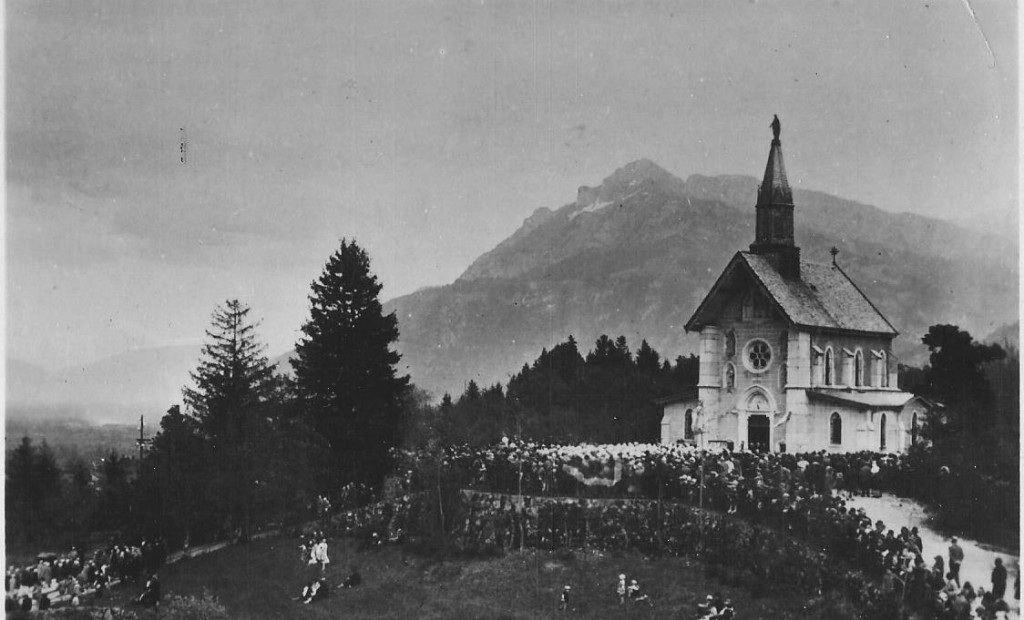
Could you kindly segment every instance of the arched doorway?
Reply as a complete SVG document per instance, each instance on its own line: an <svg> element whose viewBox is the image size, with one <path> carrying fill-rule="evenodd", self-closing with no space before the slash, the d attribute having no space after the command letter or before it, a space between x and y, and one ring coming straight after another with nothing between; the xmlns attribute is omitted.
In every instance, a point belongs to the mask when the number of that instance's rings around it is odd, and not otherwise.
<svg viewBox="0 0 1024 620"><path fill-rule="evenodd" d="M748 415L748 427L747 431L748 443L748 447L751 451L760 452L765 452L770 451L770 427L771 423L768 415L760 414Z"/></svg>
<svg viewBox="0 0 1024 620"><path fill-rule="evenodd" d="M777 413L777 406L773 394L760 385L755 385L748 388L744 392L739 400L738 414L738 439L741 447L750 450L771 451L773 447L772 421Z"/></svg>
<svg viewBox="0 0 1024 620"><path fill-rule="evenodd" d="M880 430L880 446L879 450L882 452L886 452L886 431L887 417L885 413L881 413L880 422L879 426Z"/></svg>

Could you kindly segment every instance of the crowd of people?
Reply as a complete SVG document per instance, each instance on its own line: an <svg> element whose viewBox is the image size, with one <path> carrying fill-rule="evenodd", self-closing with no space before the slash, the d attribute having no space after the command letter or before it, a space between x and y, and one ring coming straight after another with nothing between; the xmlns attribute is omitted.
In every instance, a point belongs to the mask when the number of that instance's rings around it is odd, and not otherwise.
<svg viewBox="0 0 1024 620"><path fill-rule="evenodd" d="M882 490L898 490L906 476L906 456L872 453L830 454L823 452L802 454L708 451L680 444L548 445L505 440L488 448L450 447L441 458L442 478L467 490L465 516L455 528L458 540L468 548L581 547L610 548L636 547L647 552L694 553L714 549L710 562L722 557L723 551L748 574L788 574L794 578L772 582L800 584L805 591L818 591L843 581L856 598L896 607L907 605L946 618L997 616L1006 605L996 569L991 590L985 591L957 581L963 550L951 551L952 587L941 568L924 569L926 552L916 531L904 529L897 533L846 504L853 495L870 495ZM721 518L733 514L749 523L802 540L806 548L821 550L822 556L811 559L791 548L773 558L757 547L781 545L757 527L742 532ZM410 490L417 490L416 474L422 459L437 458L425 453L406 452L402 455ZM946 467L933 473L936 485L951 473ZM696 514L693 506L712 512Z"/></svg>
<svg viewBox="0 0 1024 620"><path fill-rule="evenodd" d="M759 472L764 482L788 485L805 482L817 493L841 491L853 494L867 494L880 490L903 490L901 483L910 464L904 455L865 452L844 454L814 453L804 454L710 451L683 444L592 444L560 445L505 439L498 444L484 448L452 446L445 449L442 459L443 476L467 488L516 494L591 497L638 497L672 499L695 499L703 474L726 483L744 478L753 480ZM427 451L405 451L398 454L400 468L415 489L414 473L425 459L434 458ZM936 471L936 481L940 481L944 472Z"/></svg>
<svg viewBox="0 0 1024 620"><path fill-rule="evenodd" d="M44 610L63 604L78 606L87 597L103 598L110 585L117 583L140 583L146 575L146 604L159 601L159 587L154 573L166 562L167 550L163 539L143 539L138 545L115 542L88 555L76 547L64 554L40 554L35 563L20 567L12 565L8 567L5 580L6 597L5 606L6 610Z"/></svg>

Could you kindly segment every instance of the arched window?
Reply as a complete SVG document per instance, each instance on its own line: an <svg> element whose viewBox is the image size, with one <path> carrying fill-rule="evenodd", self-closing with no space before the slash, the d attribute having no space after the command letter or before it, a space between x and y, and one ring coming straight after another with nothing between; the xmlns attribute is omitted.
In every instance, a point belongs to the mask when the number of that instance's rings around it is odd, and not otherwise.
<svg viewBox="0 0 1024 620"><path fill-rule="evenodd" d="M780 365L779 374L779 389L783 391L788 383L788 364L784 363Z"/></svg>
<svg viewBox="0 0 1024 620"><path fill-rule="evenodd" d="M918 432L918 412L913 412L911 427L911 445L916 445L917 438Z"/></svg>
<svg viewBox="0 0 1024 620"><path fill-rule="evenodd" d="M886 428L887 418L885 413L882 413L881 415L879 427L880 429L880 446L879 450L882 452L886 451Z"/></svg>
<svg viewBox="0 0 1024 620"><path fill-rule="evenodd" d="M735 388L736 382L736 373L735 366L731 363L727 363L725 367L725 387L728 392L732 392Z"/></svg>
<svg viewBox="0 0 1024 620"><path fill-rule="evenodd" d="M840 414L837 412L833 412L830 417L830 443L834 445L842 445L842 422Z"/></svg>
<svg viewBox="0 0 1024 620"><path fill-rule="evenodd" d="M825 350L824 377L824 384L828 386L833 385L834 371L834 365L833 352L830 346Z"/></svg>
<svg viewBox="0 0 1024 620"><path fill-rule="evenodd" d="M887 353L883 350L879 361L880 371L880 387L889 387L889 372L888 357Z"/></svg>
<svg viewBox="0 0 1024 620"><path fill-rule="evenodd" d="M733 330L728 330L726 334L725 345L726 350L725 354L727 359L730 359L735 356L736 343L736 339L735 334Z"/></svg>
<svg viewBox="0 0 1024 620"><path fill-rule="evenodd" d="M862 351L858 349L855 354L854 367L854 378L855 386L859 387L864 385L864 363Z"/></svg>
<svg viewBox="0 0 1024 620"><path fill-rule="evenodd" d="M694 434L693 429L693 409L687 409L685 413L684 426L684 439L693 439Z"/></svg>
<svg viewBox="0 0 1024 620"><path fill-rule="evenodd" d="M782 331L780 337L779 356L781 360L786 360L788 357L788 331Z"/></svg>

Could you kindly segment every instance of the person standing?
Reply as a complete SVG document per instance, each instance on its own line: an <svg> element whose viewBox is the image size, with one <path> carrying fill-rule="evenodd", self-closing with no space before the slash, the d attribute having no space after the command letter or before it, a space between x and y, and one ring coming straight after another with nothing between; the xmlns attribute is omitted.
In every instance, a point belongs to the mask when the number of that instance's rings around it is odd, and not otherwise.
<svg viewBox="0 0 1024 620"><path fill-rule="evenodd" d="M563 615L567 614L570 608L570 601L571 585L565 585L560 595L559 604L559 610Z"/></svg>
<svg viewBox="0 0 1024 620"><path fill-rule="evenodd" d="M1007 572L1003 564L1002 558L996 558L991 577L992 583L992 594L997 599L1002 599L1005 593L1007 576Z"/></svg>
<svg viewBox="0 0 1024 620"><path fill-rule="evenodd" d="M617 583L616 593L619 599L619 604L621 605L625 604L626 600L627 593L626 576L625 574L619 574L618 585Z"/></svg>
<svg viewBox="0 0 1024 620"><path fill-rule="evenodd" d="M950 545L948 549L949 571L953 576L958 587L961 585L960 578L960 568L964 558L964 553L962 549L958 544L958 539L952 536Z"/></svg>
<svg viewBox="0 0 1024 620"><path fill-rule="evenodd" d="M328 544L325 536L315 545L313 555L316 561L320 566L321 572L326 572L330 560L328 554Z"/></svg>

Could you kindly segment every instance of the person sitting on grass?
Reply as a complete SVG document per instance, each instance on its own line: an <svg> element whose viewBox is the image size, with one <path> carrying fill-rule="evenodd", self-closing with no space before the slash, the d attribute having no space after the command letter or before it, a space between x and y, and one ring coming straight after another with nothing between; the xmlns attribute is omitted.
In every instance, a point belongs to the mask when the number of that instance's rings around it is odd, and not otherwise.
<svg viewBox="0 0 1024 620"><path fill-rule="evenodd" d="M145 607L150 608L159 605L160 597L160 584L157 575L153 574L146 583L144 590L137 600L137 603Z"/></svg>
<svg viewBox="0 0 1024 620"><path fill-rule="evenodd" d="M628 588L628 594L629 600L633 603L646 602L649 606L653 607L653 603L645 592L643 592L636 579L632 579Z"/></svg>
<svg viewBox="0 0 1024 620"><path fill-rule="evenodd" d="M713 596L708 594L705 601L702 603L698 604L698 611L702 620L717 615L718 611L714 605Z"/></svg>
<svg viewBox="0 0 1024 620"><path fill-rule="evenodd" d="M323 578L317 579L319 580L314 581L303 590L304 598L303 603L308 604L326 599L329 595L329 590Z"/></svg>
<svg viewBox="0 0 1024 620"><path fill-rule="evenodd" d="M361 585L362 579L355 566L351 566L351 573L346 578L337 588L352 588Z"/></svg>

